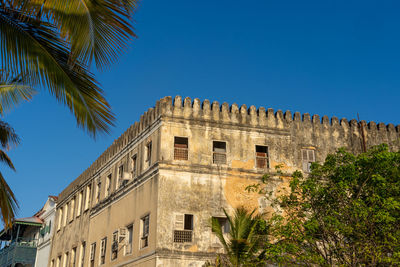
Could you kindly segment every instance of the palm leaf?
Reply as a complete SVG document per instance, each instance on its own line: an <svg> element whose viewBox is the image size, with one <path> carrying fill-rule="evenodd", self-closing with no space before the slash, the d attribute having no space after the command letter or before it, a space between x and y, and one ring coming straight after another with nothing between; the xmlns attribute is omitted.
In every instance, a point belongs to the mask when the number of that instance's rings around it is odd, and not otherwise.
<svg viewBox="0 0 400 267"><path fill-rule="evenodd" d="M94 136L99 132L109 132L109 125L113 125L114 118L109 105L105 99L102 91L85 65L77 60L72 66L69 61L69 56L68 43L61 39L56 30L51 24L38 21L34 18L26 15L18 11L8 8L0 9L0 39L2 50L1 57L3 66L7 66L8 71L12 74L16 73L25 76L28 84L33 85L44 85L57 100L68 107L74 115L79 127L86 128L88 132Z"/></svg>
<svg viewBox="0 0 400 267"><path fill-rule="evenodd" d="M20 6L24 6L24 11L33 12L43 21L52 21L58 28L62 36L67 38L70 43L72 59L77 59L88 64L94 60L98 69L109 65L116 60L119 54L126 49L131 39L136 36L132 30L131 15L137 7L137 0L36 0L32 1L14 0L13 2Z"/></svg>
<svg viewBox="0 0 400 267"><path fill-rule="evenodd" d="M11 77L4 71L0 71L0 115L4 117L5 113L13 109L17 106L22 102L31 100L34 94L36 94L36 90L30 86L24 84L23 76L19 75L15 77Z"/></svg>
<svg viewBox="0 0 400 267"><path fill-rule="evenodd" d="M0 120L0 144L3 149L9 149L11 145L15 146L19 144L20 140L18 136L15 132L13 128L7 123L3 121Z"/></svg>
<svg viewBox="0 0 400 267"><path fill-rule="evenodd" d="M1 216L6 228L7 228L11 227L13 218L15 217L15 214L18 207L18 203L17 202L14 194L9 186L6 182L1 172L0 173L0 204Z"/></svg>

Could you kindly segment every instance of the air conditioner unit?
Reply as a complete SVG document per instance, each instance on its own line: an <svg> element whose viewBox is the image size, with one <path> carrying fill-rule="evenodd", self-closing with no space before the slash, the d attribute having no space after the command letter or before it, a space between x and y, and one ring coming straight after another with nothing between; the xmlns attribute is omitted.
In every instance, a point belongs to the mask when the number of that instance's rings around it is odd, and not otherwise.
<svg viewBox="0 0 400 267"><path fill-rule="evenodd" d="M122 180L125 180L123 181L128 180L126 181L132 180L132 173L130 172L123 172Z"/></svg>
<svg viewBox="0 0 400 267"><path fill-rule="evenodd" d="M118 235L118 242L120 243L126 238L127 234L127 228L123 227L121 228L119 228Z"/></svg>

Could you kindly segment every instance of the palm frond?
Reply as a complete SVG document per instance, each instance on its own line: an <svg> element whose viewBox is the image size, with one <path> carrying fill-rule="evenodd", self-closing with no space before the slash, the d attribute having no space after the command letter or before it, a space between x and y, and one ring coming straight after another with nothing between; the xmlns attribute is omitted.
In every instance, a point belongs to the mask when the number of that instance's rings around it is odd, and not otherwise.
<svg viewBox="0 0 400 267"><path fill-rule="evenodd" d="M7 228L11 227L13 218L15 217L16 211L18 207L18 202L17 202L14 194L9 186L5 180L1 172L0 173L0 207L2 220L5 224L6 229Z"/></svg>
<svg viewBox="0 0 400 267"><path fill-rule="evenodd" d="M89 64L94 60L98 68L102 68L109 65L115 61L120 53L126 49L130 40L136 36L132 29L131 16L137 6L137 0L38 0L32 1L14 0L13 2L23 2L24 11L33 12L40 15L41 20L47 18L55 24L59 30L62 36L67 37L70 42L72 59L77 59L84 63Z"/></svg>
<svg viewBox="0 0 400 267"><path fill-rule="evenodd" d="M15 131L9 124L5 122L0 120L0 144L3 149L9 149L11 145L12 146L15 146L19 144L20 140L18 136L15 132Z"/></svg>
<svg viewBox="0 0 400 267"><path fill-rule="evenodd" d="M0 71L0 115L4 116L6 112L10 111L20 104L20 103L24 101L28 101L32 99L33 95L37 93L35 89L28 85L24 84L24 78L20 75L12 77L5 71Z"/></svg>
<svg viewBox="0 0 400 267"><path fill-rule="evenodd" d="M79 127L85 128L88 132L94 136L99 132L108 132L115 118L97 83L85 65L79 61L75 61L74 64L70 64L69 57L68 43L60 38L56 30L51 24L38 21L34 18L12 9L3 9L0 9L0 43L3 50L1 54L2 66L7 66L7 68L12 74L17 73L27 77L26 80L30 85L42 85L47 88L54 97L61 103L67 106L74 115Z"/></svg>

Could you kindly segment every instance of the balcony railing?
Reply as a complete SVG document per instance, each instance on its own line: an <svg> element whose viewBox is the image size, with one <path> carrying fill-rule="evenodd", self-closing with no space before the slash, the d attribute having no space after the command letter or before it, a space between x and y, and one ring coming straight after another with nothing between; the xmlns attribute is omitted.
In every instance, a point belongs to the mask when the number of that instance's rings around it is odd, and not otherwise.
<svg viewBox="0 0 400 267"><path fill-rule="evenodd" d="M34 265L36 256L37 244L36 240L27 240L19 239L18 241L14 241L0 250L0 266L12 266L16 263L26 264L30 264Z"/></svg>

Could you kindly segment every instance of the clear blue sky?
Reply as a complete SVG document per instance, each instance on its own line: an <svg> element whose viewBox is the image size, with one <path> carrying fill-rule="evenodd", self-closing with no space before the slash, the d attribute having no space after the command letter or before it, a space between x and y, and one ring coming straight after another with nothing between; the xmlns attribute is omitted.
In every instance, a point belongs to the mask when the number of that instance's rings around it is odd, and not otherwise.
<svg viewBox="0 0 400 267"><path fill-rule="evenodd" d="M3 167L2 171L16 194L21 206L18 216L29 216L41 208L48 195L57 195L84 170L122 133L159 99L167 95L178 95L215 101L260 106L268 108L305 112L351 119L359 113L362 120L400 124L399 112L400 96L400 1L356 1L260 0L236 1L220 0L188 1L142 0L135 18L135 28L139 38L134 40L129 50L121 57L119 62L97 76L104 89L118 120L110 135L93 140L75 125L74 117L46 93L39 93L32 102L24 104L5 118L21 136L22 144L10 153L18 171L14 174Z"/></svg>

